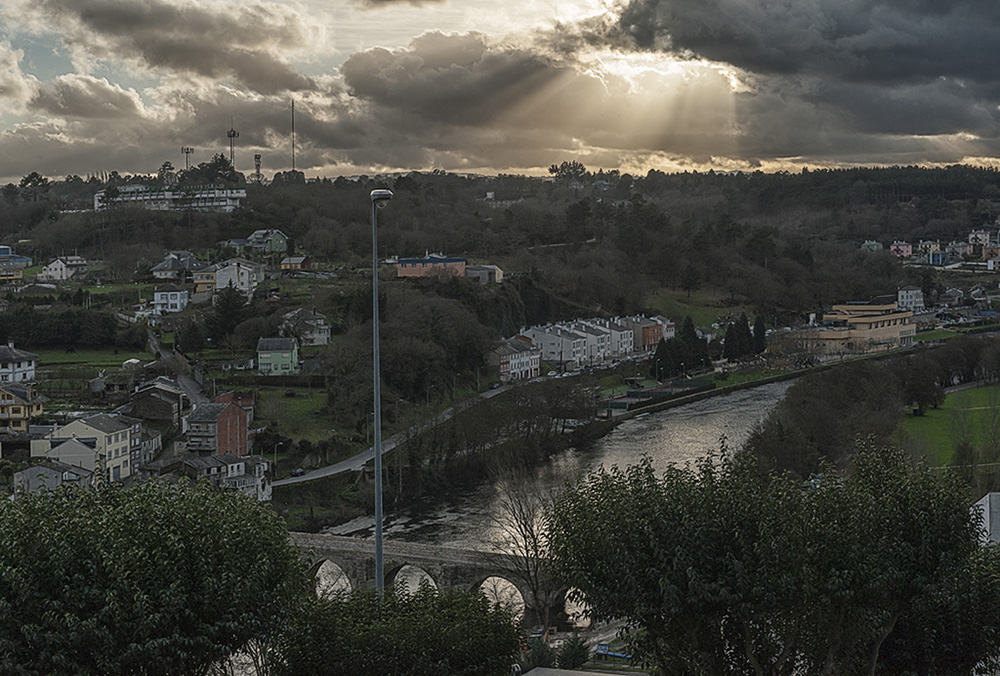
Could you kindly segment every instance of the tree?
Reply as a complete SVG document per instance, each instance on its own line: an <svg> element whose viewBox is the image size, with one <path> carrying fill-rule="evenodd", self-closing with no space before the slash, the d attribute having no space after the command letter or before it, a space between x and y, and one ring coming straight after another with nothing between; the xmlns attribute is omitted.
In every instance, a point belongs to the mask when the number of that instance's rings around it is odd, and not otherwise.
<svg viewBox="0 0 1000 676"><path fill-rule="evenodd" d="M26 201L37 202L40 198L48 193L51 186L49 179L35 172L32 172L23 177L19 183L19 187L22 195Z"/></svg>
<svg viewBox="0 0 1000 676"><path fill-rule="evenodd" d="M181 351L188 354L194 354L199 352L204 349L205 339L200 324L190 318L183 321L177 334L177 344Z"/></svg>
<svg viewBox="0 0 1000 676"><path fill-rule="evenodd" d="M490 545L502 555L496 559L510 577L528 590L529 598L524 599L526 616L530 617L526 623L530 625L538 623L547 628L553 625L553 611L563 609L566 588L554 578L544 523L545 517L555 501L555 492L539 492L524 472L508 471L495 480L497 494L490 520L494 527Z"/></svg>
<svg viewBox="0 0 1000 676"><path fill-rule="evenodd" d="M625 470L600 470L561 496L551 514L550 541L557 572L586 598L596 619L622 619L633 631L627 635L632 649L667 675L718 674L874 674L883 643L902 619L919 616L921 603L946 589L956 570L969 564L980 550L964 492L955 477L912 466L901 451L860 446L852 474L846 478L827 472L804 484L775 474L762 480L743 455L719 463L707 458L696 470L671 467L658 477L648 460ZM995 652L1000 646L994 633L976 634Z"/></svg>
<svg viewBox="0 0 1000 676"><path fill-rule="evenodd" d="M153 481L128 490L113 484L85 490L57 490L0 502L0 672L20 674L86 673L155 675L204 673L208 666L231 655L253 639L267 636L283 625L306 587L305 567L297 551L290 545L284 525L272 510L236 492L217 493L205 485L173 485Z"/></svg>
<svg viewBox="0 0 1000 676"><path fill-rule="evenodd" d="M701 276L697 267L687 260L682 271L680 283L682 289L687 293L687 297L690 298L692 291L697 290L701 284Z"/></svg>
<svg viewBox="0 0 1000 676"><path fill-rule="evenodd" d="M574 632L570 638L565 641L559 652L557 661L558 665L561 669L576 669L584 665L589 660L591 652L587 643L578 632Z"/></svg>
<svg viewBox="0 0 1000 676"><path fill-rule="evenodd" d="M758 314L755 319L753 330L753 350L755 354L760 354L766 351L767 347L767 337L766 328L763 315Z"/></svg>
<svg viewBox="0 0 1000 676"><path fill-rule="evenodd" d="M382 601L372 589L339 594L311 600L290 621L278 641L277 662L272 672L278 676L324 676L328 674L424 676L508 676L519 647L518 634L511 616L503 609L492 605L480 594L453 591L441 592L424 585L415 594L396 588L387 590Z"/></svg>
<svg viewBox="0 0 1000 676"><path fill-rule="evenodd" d="M554 164L550 166L548 170L556 179L569 181L574 180L583 180L590 175L585 166L580 161L564 161L558 166Z"/></svg>
<svg viewBox="0 0 1000 676"><path fill-rule="evenodd" d="M241 292L230 286L217 291L211 311L207 315L205 321L205 327L209 337L218 344L233 333L237 325L247 318L248 310L246 299Z"/></svg>

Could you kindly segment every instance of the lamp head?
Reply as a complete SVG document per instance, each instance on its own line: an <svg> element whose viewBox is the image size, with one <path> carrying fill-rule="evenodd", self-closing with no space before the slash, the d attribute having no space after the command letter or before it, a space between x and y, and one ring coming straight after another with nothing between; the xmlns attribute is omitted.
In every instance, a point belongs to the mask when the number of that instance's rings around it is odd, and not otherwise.
<svg viewBox="0 0 1000 676"><path fill-rule="evenodd" d="M382 208L392 199L393 194L390 190L384 189L371 190L370 196L372 203L378 208Z"/></svg>

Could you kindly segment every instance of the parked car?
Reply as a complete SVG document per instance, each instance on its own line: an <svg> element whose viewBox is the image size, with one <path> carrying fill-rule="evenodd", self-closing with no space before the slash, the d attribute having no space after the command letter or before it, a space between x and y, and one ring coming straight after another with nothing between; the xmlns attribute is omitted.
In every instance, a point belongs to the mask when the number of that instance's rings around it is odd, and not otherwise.
<svg viewBox="0 0 1000 676"><path fill-rule="evenodd" d="M306 474L306 470L302 468L295 468L289 473L293 477L300 477Z"/></svg>

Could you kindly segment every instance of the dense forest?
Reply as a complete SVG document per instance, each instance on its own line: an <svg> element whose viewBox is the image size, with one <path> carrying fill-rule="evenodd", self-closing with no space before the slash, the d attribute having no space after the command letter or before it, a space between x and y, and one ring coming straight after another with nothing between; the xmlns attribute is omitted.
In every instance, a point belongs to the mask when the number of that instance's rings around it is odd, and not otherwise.
<svg viewBox="0 0 1000 676"><path fill-rule="evenodd" d="M34 175L3 187L0 208L0 240L18 243L38 260L73 250L106 261L105 275L127 279L159 260L165 250L183 248L218 256L217 242L262 228L279 228L293 240L293 247L329 264L349 268L365 266L370 246L369 190L389 186L397 195L380 220L380 256L417 256L431 250L496 263L507 271L530 275L555 302L547 309L555 315L585 310L614 314L644 310L651 290L710 291L723 303L742 304L779 322L827 304L893 291L897 283L919 283L932 290L933 280L901 268L888 252L862 253L858 246L864 239L964 239L969 230L993 223L1000 214L1000 171L959 166L937 169L905 167L809 171L796 174L649 173L642 178L563 164L547 179L518 176L464 176L438 172L386 177L305 181L301 174L281 177L267 185L248 184L244 207L231 214L145 212L122 205L104 212L86 211L96 190L133 182L208 180L239 182L243 177L225 168L225 157L191 168L192 179L166 165L151 176L50 180Z"/></svg>

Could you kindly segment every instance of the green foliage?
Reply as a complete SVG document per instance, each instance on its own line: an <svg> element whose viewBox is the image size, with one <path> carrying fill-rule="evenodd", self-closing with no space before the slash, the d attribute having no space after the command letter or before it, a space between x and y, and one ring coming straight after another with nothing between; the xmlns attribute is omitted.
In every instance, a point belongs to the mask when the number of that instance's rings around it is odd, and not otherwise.
<svg viewBox="0 0 1000 676"><path fill-rule="evenodd" d="M199 352L205 348L205 338L200 323L189 318L183 321L178 332L177 339L178 346L182 352L189 354L194 354Z"/></svg>
<svg viewBox="0 0 1000 676"><path fill-rule="evenodd" d="M439 592L423 585L414 595L397 588L387 590L381 603L373 589L312 600L290 620L278 643L280 660L272 672L278 676L318 676L323 675L382 676L386 674L405 676L508 676L518 650L519 640L513 619L507 612L490 604L483 595L457 591Z"/></svg>
<svg viewBox="0 0 1000 676"><path fill-rule="evenodd" d="M213 300L213 305L205 320L205 329L208 336L218 344L233 333L238 325L247 319L250 311L245 296L240 292L231 286L222 289L217 292Z"/></svg>
<svg viewBox="0 0 1000 676"><path fill-rule="evenodd" d="M591 651L587 643L578 632L574 632L571 637L564 642L559 652L557 662L559 668L564 669L575 669L585 664L590 659Z"/></svg>
<svg viewBox="0 0 1000 676"><path fill-rule="evenodd" d="M236 492L218 493L203 485L173 486L156 482L126 490L117 486L19 496L15 502L0 502L0 672L14 674L201 674L213 663L282 626L305 587L305 567L288 540L283 524L270 509Z"/></svg>
<svg viewBox="0 0 1000 676"><path fill-rule="evenodd" d="M146 341L145 332L137 326L120 327L114 315L108 312L73 307L64 310L36 311L31 307L19 304L8 312L0 314L0 341L12 341L22 348L69 347L96 347L105 348L115 346L133 348L142 348Z"/></svg>
<svg viewBox="0 0 1000 676"><path fill-rule="evenodd" d="M845 478L827 473L804 484L778 475L760 481L753 465L741 458L716 464L709 458L695 470L672 467L657 477L648 461L625 470L600 470L558 499L551 521L551 551L563 578L585 596L596 619L622 618L633 631L628 636L631 648L666 675L713 674L870 673L879 662L880 648L900 620L921 622L930 615L927 604L948 590L978 564L977 531L963 492L955 478L912 466L900 451L859 447L853 473ZM979 646L979 655L995 654L999 647L993 621L979 629L963 617L966 644ZM991 603L999 600L995 583L975 586Z"/></svg>
<svg viewBox="0 0 1000 676"><path fill-rule="evenodd" d="M551 668L556 666L558 657L556 653L541 639L531 641L528 651L521 657L518 663L523 674L537 667Z"/></svg>

